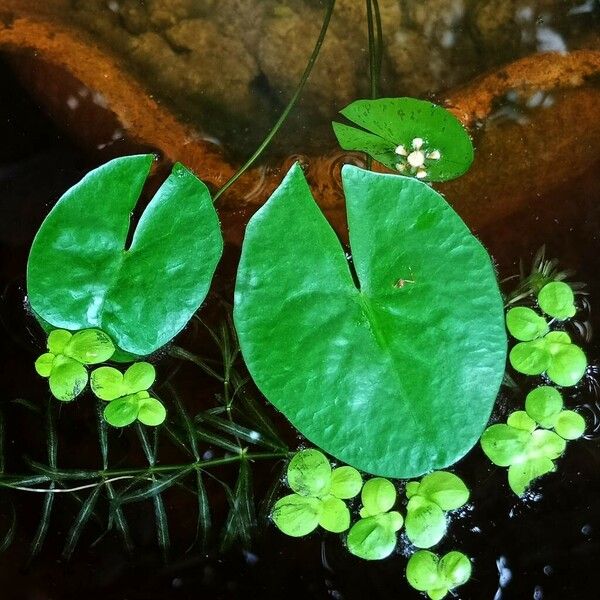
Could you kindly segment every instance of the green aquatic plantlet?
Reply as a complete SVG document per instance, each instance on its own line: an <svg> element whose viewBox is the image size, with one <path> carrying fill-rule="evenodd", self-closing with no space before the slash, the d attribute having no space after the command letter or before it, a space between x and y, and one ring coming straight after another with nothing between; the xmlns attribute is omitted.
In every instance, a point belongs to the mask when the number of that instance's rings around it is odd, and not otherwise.
<svg viewBox="0 0 600 600"><path fill-rule="evenodd" d="M545 335L549 332L549 327L547 321L533 310L526 307L514 307L507 312L506 319L507 328L510 334L519 341L530 341L541 337Z"/></svg>
<svg viewBox="0 0 600 600"><path fill-rule="evenodd" d="M317 207L300 166L295 164L266 204L253 217L247 227L236 284L234 318L244 359L260 391L313 443L345 463L375 475L402 478L413 477L457 462L477 441L486 425L504 373L506 346L503 305L489 255L445 200L431 187L413 178L373 173L346 164L342 169L356 282L338 238Z"/></svg>
<svg viewBox="0 0 600 600"><path fill-rule="evenodd" d="M208 291L223 245L219 222L207 187L181 164L177 164L144 211L133 234L131 244L127 246L130 218L149 173L154 157L149 154L114 159L92 171L63 195L44 220L32 244L27 267L27 290L32 309L44 325L74 330L95 327L107 332L120 350L136 355L148 355L171 340L185 325L203 301Z"/></svg>
<svg viewBox="0 0 600 600"><path fill-rule="evenodd" d="M362 486L362 477L356 469L348 466L339 467L332 470L328 459L317 449L307 449L296 453L289 463L287 471L287 481L294 493L279 499L275 504L272 511L272 518L276 526L285 534L294 537L299 537L309 534L319 525L328 531L339 533L347 530L350 525L350 512L344 500L357 496Z"/></svg>
<svg viewBox="0 0 600 600"><path fill-rule="evenodd" d="M427 101L404 97L367 100L357 100L339 112L358 127L332 122L334 131L340 145L345 150L363 151L380 163L402 174L432 181L444 181L458 177L467 171L473 160L473 145L467 132L455 116L444 108Z"/></svg>
<svg viewBox="0 0 600 600"><path fill-rule="evenodd" d="M574 386L584 377L587 367L587 357L580 347L572 343L569 335L562 331L551 331L541 338L516 344L510 352L509 359L511 364L518 372L528 375L539 375L545 372L549 379L558 385L565 387Z"/></svg>
<svg viewBox="0 0 600 600"><path fill-rule="evenodd" d="M457 551L451 551L440 559L436 554L426 550L420 550L411 556L406 566L406 576L409 583L416 590L426 592L431 600L440 600L446 596L448 592L464 584L470 579L472 571L471 562L467 556Z"/></svg>
<svg viewBox="0 0 600 600"><path fill-rule="evenodd" d="M102 400L109 402L104 411L104 418L110 424L116 427L124 427L138 420L145 425L156 426L162 423L166 416L166 410L160 401L150 396L148 390L155 381L155 368L147 362L135 362L123 374L116 368L104 366L94 370L91 375L91 387L94 394Z"/></svg>
<svg viewBox="0 0 600 600"><path fill-rule="evenodd" d="M35 368L38 374L49 379L50 390L55 398L62 401L71 401L83 391L88 381L88 373L84 365L101 363L111 358L115 350L114 345L108 335L97 329L84 330L74 333L60 329L49 332L47 343L48 352L40 356L35 363Z"/></svg>
<svg viewBox="0 0 600 600"><path fill-rule="evenodd" d="M390 510L396 502L397 492L392 482L383 478L373 478L366 482L361 493L362 507L360 511L361 519L354 524L348 533L347 542L348 548L351 553L366 560L380 560L390 555L396 546L397 538L397 533L403 526L403 517L399 512Z"/></svg>
<svg viewBox="0 0 600 600"><path fill-rule="evenodd" d="M541 289L538 295L538 303L540 307L545 313L554 318L562 320L570 318L576 314L576 310L573 290L567 283L560 281L555 281L547 284Z"/></svg>
<svg viewBox="0 0 600 600"><path fill-rule="evenodd" d="M575 411L563 410L563 398L557 390L548 386L541 386L528 393L525 405L527 411L516 411L509 416L506 424L494 424L486 430L481 439L481 445L484 452L495 465L509 467L508 478L511 489L518 495L522 495L534 479L555 470L554 460L562 454L567 446L565 440L572 440L581 437L585 430L585 419ZM537 429L537 424L546 429Z"/></svg>
<svg viewBox="0 0 600 600"><path fill-rule="evenodd" d="M464 505L469 500L469 491L463 481L457 476L451 473L442 471L428 474L419 482L408 482L406 488L406 494L409 501L407 506L406 525L406 534L409 540L416 546L422 548L429 548L437 544L445 534L447 529L447 522L445 511L454 510Z"/></svg>

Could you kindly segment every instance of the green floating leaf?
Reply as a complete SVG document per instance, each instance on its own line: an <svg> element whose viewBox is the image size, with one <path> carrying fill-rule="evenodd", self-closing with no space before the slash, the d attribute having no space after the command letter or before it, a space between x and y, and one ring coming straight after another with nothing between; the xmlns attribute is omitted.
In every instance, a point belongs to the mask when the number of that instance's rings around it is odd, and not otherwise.
<svg viewBox="0 0 600 600"><path fill-rule="evenodd" d="M138 406L138 412L137 419L146 426L157 426L164 422L166 415L166 410L162 403L156 399L150 397L148 398L140 399Z"/></svg>
<svg viewBox="0 0 600 600"><path fill-rule="evenodd" d="M441 471L432 473L424 476L417 488L412 488L410 497L416 494L427 500L434 502L443 510L447 511L456 509L464 505L469 500L469 490L461 479L453 473Z"/></svg>
<svg viewBox="0 0 600 600"><path fill-rule="evenodd" d="M36 371L40 376L48 378L50 376L55 358L55 354L51 353L45 353L38 358L35 363L35 367Z"/></svg>
<svg viewBox="0 0 600 600"><path fill-rule="evenodd" d="M55 329L50 332L48 336L47 345L48 348L51 353L56 355L59 354L63 354L66 346L73 336L71 332L65 330L59 329Z"/></svg>
<svg viewBox="0 0 600 600"><path fill-rule="evenodd" d="M288 482L292 490L301 496L318 497L325 495L329 492L331 481L331 467L329 461L322 453L315 449L306 449L295 454L288 465L287 476Z"/></svg>
<svg viewBox="0 0 600 600"><path fill-rule="evenodd" d="M234 317L244 358L259 389L309 440L342 461L369 473L405 479L455 463L476 443L486 425L504 373L506 346L503 306L489 255L440 195L414 178L376 174L346 165L342 171L349 221L351 247L360 289L355 284L341 244L315 204L300 166L294 165L272 198L252 217L246 232L236 284Z"/></svg>
<svg viewBox="0 0 600 600"><path fill-rule="evenodd" d="M528 446L531 442L531 434L527 431L515 428L505 424L495 424L486 429L481 438L481 445L484 452L493 463L499 466L507 467L516 462L521 460L525 460Z"/></svg>
<svg viewBox="0 0 600 600"><path fill-rule="evenodd" d="M364 151L390 169L398 170L407 175L411 174L434 181L443 181L455 178L467 171L473 160L474 153L471 139L462 125L454 115L442 107L429 102L412 98L385 98L373 100L357 100L342 110L341 114L364 130L334 122L333 127L340 146L346 150Z"/></svg>
<svg viewBox="0 0 600 600"><path fill-rule="evenodd" d="M521 341L530 341L543 336L549 332L549 328L546 320L531 309L526 307L514 307L509 310L506 316L506 322L508 330L512 336Z"/></svg>
<svg viewBox="0 0 600 600"><path fill-rule="evenodd" d="M556 433L566 440L573 440L579 438L584 434L586 425L584 418L579 414L573 411L565 410L560 413L555 420L554 427Z"/></svg>
<svg viewBox="0 0 600 600"><path fill-rule="evenodd" d="M451 551L441 558L438 567L440 574L444 579L449 588L453 589L464 584L471 578L472 568L471 562L467 556L460 552L456 551Z"/></svg>
<svg viewBox="0 0 600 600"><path fill-rule="evenodd" d="M427 550L421 550L414 553L410 558L407 564L406 571L406 576L409 584L418 591L426 592L429 590L434 589L440 586L440 576L438 570L439 559L437 555Z"/></svg>
<svg viewBox="0 0 600 600"><path fill-rule="evenodd" d="M440 600L445 597L448 591L466 583L471 578L472 567L469 558L460 552L456 551L449 552L440 560L437 555L426 550L420 550L411 556L407 564L406 575L409 583L415 590L426 592L431 600Z"/></svg>
<svg viewBox="0 0 600 600"><path fill-rule="evenodd" d="M419 495L415 495L408 501L405 527L407 536L413 545L420 548L429 548L435 545L442 539L446 532L447 528L447 521L444 511L435 503L424 498Z"/></svg>
<svg viewBox="0 0 600 600"><path fill-rule="evenodd" d="M555 281L547 284L541 289L538 295L538 302L541 309L550 316L562 320L573 317L576 313L574 294L572 289L567 283L560 281Z"/></svg>
<svg viewBox="0 0 600 600"><path fill-rule="evenodd" d="M523 495L533 480L546 474L554 470L554 463L549 458L543 457L530 459L518 464L511 465L508 470L508 479L509 485L513 492L519 496Z"/></svg>
<svg viewBox="0 0 600 600"><path fill-rule="evenodd" d="M391 481L383 478L374 478L369 480L365 483L361 493L361 498L363 506L360 512L361 517L369 517L389 511L395 505L397 494L395 487Z"/></svg>
<svg viewBox="0 0 600 600"><path fill-rule="evenodd" d="M133 396L128 396L116 399L110 402L106 407L104 411L104 417L107 422L115 427L124 427L130 425L137 419L139 410L139 401Z"/></svg>
<svg viewBox="0 0 600 600"><path fill-rule="evenodd" d="M530 433L534 431L536 427L536 422L524 411L516 411L510 415L507 420L507 425L508 425L517 429L521 429L530 432Z"/></svg>
<svg viewBox="0 0 600 600"><path fill-rule="evenodd" d="M587 368L587 359L582 349L573 343L567 333L559 331L554 331L549 333L544 337L532 341L519 343L512 348L509 357L511 364L515 370L527 375L538 375L544 372L556 384L564 387L576 385L583 377Z"/></svg>
<svg viewBox="0 0 600 600"><path fill-rule="evenodd" d="M297 494L292 494L282 498L275 503L272 514L272 518L275 524L283 533L292 537L302 537L312 532L318 526L323 510L322 502L316 498L301 496Z"/></svg>
<svg viewBox="0 0 600 600"><path fill-rule="evenodd" d="M563 407L563 399L559 391L552 387L548 386L540 386L531 391L526 397L525 408L528 415L542 427L546 428L550 428L554 427L555 422Z"/></svg>
<svg viewBox="0 0 600 600"><path fill-rule="evenodd" d="M362 518L351 527L347 539L348 550L354 555L367 560L380 560L390 555L396 546L397 538L396 532L401 529L403 520L400 513L393 511L386 513Z"/></svg>
<svg viewBox="0 0 600 600"><path fill-rule="evenodd" d="M116 350L110 337L101 330L92 328L76 332L70 338L63 348L62 353L67 356L73 358L83 364L96 364L104 362L110 359Z"/></svg>
<svg viewBox="0 0 600 600"><path fill-rule="evenodd" d="M576 385L583 377L587 369L587 359L585 354L581 348L574 344L554 344L550 351L552 358L547 370L547 376L556 384L563 387L568 387Z"/></svg>
<svg viewBox="0 0 600 600"><path fill-rule="evenodd" d="M325 530L335 533L340 533L347 530L350 526L350 512L344 501L331 495L326 497L322 501L322 513L318 524Z"/></svg>
<svg viewBox="0 0 600 600"><path fill-rule="evenodd" d="M147 390L154 383L155 377L155 370L153 366L146 362L137 362L133 364L122 374L119 370L112 367L100 367L94 370L91 375L91 388L95 395L102 400L111 401L117 398Z"/></svg>
<svg viewBox="0 0 600 600"><path fill-rule="evenodd" d="M84 366L76 360L62 355L57 355L54 360L49 378L49 383L50 389L54 397L62 401L71 401L83 391L87 384L88 380L88 373Z"/></svg>
<svg viewBox="0 0 600 600"><path fill-rule="evenodd" d="M334 496L341 499L348 499L353 498L359 494L363 484L362 477L357 470L350 466L344 466L336 468L332 471L330 493Z"/></svg>
<svg viewBox="0 0 600 600"><path fill-rule="evenodd" d="M550 355L544 338L526 342L522 342L515 345L508 356L511 364L515 370L526 375L539 375L548 369L550 362Z"/></svg>
<svg viewBox="0 0 600 600"><path fill-rule="evenodd" d="M34 240L28 261L27 286L31 306L38 317L53 326L74 330L96 327L106 332L121 349L136 355L147 355L166 343L182 329L203 301L208 291L223 245L218 219L206 186L182 165L177 164L145 210L137 226L129 248L125 247L130 225L130 215L137 202L153 161L153 155L138 155L115 159L94 170L62 196L44 221Z"/></svg>

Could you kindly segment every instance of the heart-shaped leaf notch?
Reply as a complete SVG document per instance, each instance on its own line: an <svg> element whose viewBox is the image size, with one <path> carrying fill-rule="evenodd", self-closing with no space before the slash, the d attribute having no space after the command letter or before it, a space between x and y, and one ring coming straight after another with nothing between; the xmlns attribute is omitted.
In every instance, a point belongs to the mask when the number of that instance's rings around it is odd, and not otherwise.
<svg viewBox="0 0 600 600"><path fill-rule="evenodd" d="M247 227L236 284L234 316L242 352L252 376L263 393L310 441L342 461L368 473L396 478L414 477L453 464L477 442L486 425L504 373L506 350L503 306L492 264L486 251L444 199L429 186L413 178L373 173L347 165L342 170L354 264L360 287L355 284L342 245L316 205L300 167L295 164L266 204L256 213Z"/></svg>
<svg viewBox="0 0 600 600"><path fill-rule="evenodd" d="M177 164L146 208L137 225L130 247L126 248L131 213L137 202L153 162L153 155L134 155L115 159L92 171L63 195L45 219L33 242L28 262L27 281L28 296L32 309L46 325L71 330L97 328L107 333L120 349L135 355L148 355L172 339L185 325L204 300L222 252L223 244L219 221L206 186L181 164Z"/></svg>
<svg viewBox="0 0 600 600"><path fill-rule="evenodd" d="M456 178L467 171L474 158L473 145L467 132L455 116L442 107L427 101L404 97L400 98L384 98L372 100L357 100L343 109L340 114L361 128L332 122L335 134L341 147L346 150L365 152L378 162L402 174L432 181L444 181Z"/></svg>

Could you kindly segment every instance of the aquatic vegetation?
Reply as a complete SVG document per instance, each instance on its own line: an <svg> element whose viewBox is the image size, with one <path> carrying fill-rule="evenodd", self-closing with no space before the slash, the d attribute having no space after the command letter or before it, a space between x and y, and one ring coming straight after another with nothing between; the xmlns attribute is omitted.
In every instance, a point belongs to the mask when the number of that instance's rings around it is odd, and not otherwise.
<svg viewBox="0 0 600 600"><path fill-rule="evenodd" d="M582 349L571 341L569 334L561 330L550 331L549 324L544 317L527 307L518 306L510 309L506 316L507 330L520 342L513 347L509 355L510 364L519 372L528 375L538 375L545 373L551 381L563 387L574 386L581 380L587 370L587 359ZM544 312L555 319L565 320L576 314L573 291L569 285L560 280L543 284L538 294L538 303Z"/></svg>
<svg viewBox="0 0 600 600"><path fill-rule="evenodd" d="M428 474L419 482L408 482L406 486L406 495L409 500L407 507L406 521L405 525L407 538L418 548L429 548L437 544L445 534L447 529L447 522L445 511L454 510L464 505L469 500L469 490L459 477L451 473L442 471Z"/></svg>
<svg viewBox="0 0 600 600"><path fill-rule="evenodd" d="M306 449L295 454L288 465L287 474L288 485L295 492L278 500L273 507L272 518L276 526L284 533L293 537L299 537L309 534L319 526L328 531L339 533L347 530L350 525L350 512L344 500L357 496L362 486L362 477L357 470L349 466L343 466L332 470L328 459L316 449Z"/></svg>
<svg viewBox="0 0 600 600"><path fill-rule="evenodd" d="M384 98L369 100L357 100L339 112L359 128L335 122L333 127L340 146L346 150L363 151L378 162L402 174L432 181L443 181L455 178L465 173L473 161L473 147L470 137L458 119L445 109L430 102L411 98Z"/></svg>
<svg viewBox="0 0 600 600"><path fill-rule="evenodd" d="M170 341L189 320L205 298L222 251L223 243L218 219L207 187L182 165L177 163L141 216L129 246L127 242L131 213L137 202L154 159L151 154L117 158L92 171L63 195L45 219L32 244L27 269L27 292L32 309L45 326L75 330L96 327L107 333L120 350L136 355L148 355Z"/></svg>
<svg viewBox="0 0 600 600"><path fill-rule="evenodd" d="M166 410L160 401L150 396L147 390L153 385L156 376L154 367L146 362L136 362L127 368L124 374L112 367L101 367L94 370L91 375L91 388L93 392L99 399L109 402L104 411L104 417L108 423L116 427L123 427L133 423L136 419L145 425L156 426L162 423L166 416Z"/></svg>
<svg viewBox="0 0 600 600"><path fill-rule="evenodd" d="M47 341L48 352L40 356L35 363L35 368L38 374L49 379L50 390L55 398L62 401L71 401L82 392L88 382L88 372L84 365L89 365L101 363L111 358L115 351L113 343L105 333L98 329L89 329L80 331L74 334L65 330L57 329L49 333Z"/></svg>
<svg viewBox="0 0 600 600"><path fill-rule="evenodd" d="M420 550L411 556L407 564L406 575L409 584L415 589L426 593L431 600L441 600L452 590L464 584L470 579L472 570L471 562L467 556L460 552L456 551L449 552L440 559L436 554L426 550Z"/></svg>
<svg viewBox="0 0 600 600"><path fill-rule="evenodd" d="M299 165L294 165L278 189L248 223L236 282L234 318L244 359L258 388L310 441L343 462L372 474L400 478L413 477L455 463L477 442L487 422L504 373L506 345L504 314L495 274L487 252L442 197L429 186L413 178L372 173L347 165L342 168L356 283L339 240L318 209ZM465 380L478 382L465 388Z"/></svg>
<svg viewBox="0 0 600 600"><path fill-rule="evenodd" d="M354 555L367 560L378 560L388 557L393 551L397 542L397 533L403 526L403 517L399 512L391 510L396 502L397 494L395 487L389 480L382 478L374 478L367 481L363 487L361 494L362 507L359 512L361 517L351 528L347 537L348 550Z"/></svg>
<svg viewBox="0 0 600 600"><path fill-rule="evenodd" d="M566 448L566 440L572 440L581 437L585 430L585 421L582 416L572 410L563 410L563 400L561 394L554 388L547 386L541 386L531 391L527 396L525 406L526 410L513 412L509 417L506 424L494 424L485 431L481 439L481 447L490 460L498 466L509 467L508 474L509 485L515 494L522 495L536 478L555 470L555 460L562 455Z"/></svg>
<svg viewBox="0 0 600 600"><path fill-rule="evenodd" d="M547 284L541 289L538 295L538 302L541 309L550 316L560 320L567 319L574 316L576 312L574 293L570 286L566 282L555 281Z"/></svg>

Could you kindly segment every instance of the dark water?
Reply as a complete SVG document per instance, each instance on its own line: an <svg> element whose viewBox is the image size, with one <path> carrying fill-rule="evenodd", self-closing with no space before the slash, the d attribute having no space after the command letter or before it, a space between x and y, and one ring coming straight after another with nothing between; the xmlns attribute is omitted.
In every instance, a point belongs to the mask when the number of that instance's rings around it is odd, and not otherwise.
<svg viewBox="0 0 600 600"><path fill-rule="evenodd" d="M195 500L177 489L165 494L173 547L166 564L157 552L151 503L136 504L127 510L136 546L133 556L125 554L114 531L98 540L104 528L91 521L70 563L59 559L64 539L78 506L67 495L57 498L48 538L40 555L27 567L27 552L36 528L42 504L42 495L23 492L0 493L0 524L6 526L10 516L5 500L10 499L16 504L18 523L16 541L0 560L0 597L10 599L67 599L84 597L110 599L199 598L418 598L418 594L408 588L403 577L409 548L402 537L394 557L369 564L349 555L338 536L314 535L304 540L290 540L262 522L255 543L249 551L237 547L222 555L215 550L216 536L208 553L187 549L195 533ZM474 559L473 579L457 592L465 600L545 598L567 600L598 598L597 567L600 556L600 443L593 432L597 424L597 398L585 383L567 397L568 407L584 407L591 439L569 443L565 456L558 461L558 471L538 481L524 500L517 499L508 489L505 469L493 468L477 446L455 469L473 490L469 506L453 515L449 533L435 552L459 549ZM22 457L45 461L45 438L43 417L9 401L19 397L43 408L48 398L46 384L34 374L33 361L44 342L23 308L23 282L28 249L37 227L61 193L101 160L96 152L74 145L66 131L55 126L17 83L8 66L0 69L0 277L4 291L2 299L2 375L0 400L6 419L6 472L23 472L28 468ZM476 231L495 259L501 279L517 272L520 258L528 264L539 247L546 243L548 257L560 257L562 266L576 271L575 280L586 282L590 307L581 310L581 319L592 339L586 340L574 329L573 340L585 347L591 365L598 364L600 347L593 333L600 325L595 307L600 294L600 220L598 166L597 161L581 175L567 177L545 190L543 197L532 194L517 213L488 221ZM91 403L82 399L75 405L61 408L56 418L59 435L59 467L100 467ZM171 380L189 407L213 406L215 385L191 365L183 365ZM234 269L239 248L231 245L203 312L213 322L224 314L220 301L231 301ZM111 438L111 459L120 465L143 465L134 435L114 433ZM521 404L532 381L517 380L518 390L505 389L501 395L494 417L499 419ZM275 463L256 464L254 487L258 501L279 472ZM210 352L206 336L192 329L181 335L180 345L199 352ZM215 530L224 517L225 499L217 486L208 485L216 504ZM177 365L169 358L159 363L159 379L171 374ZM184 459L165 445L162 461L166 464ZM218 474L233 484L236 472L225 468ZM288 441L296 443L293 432L285 431ZM598 145L588 149L597 156Z"/></svg>

